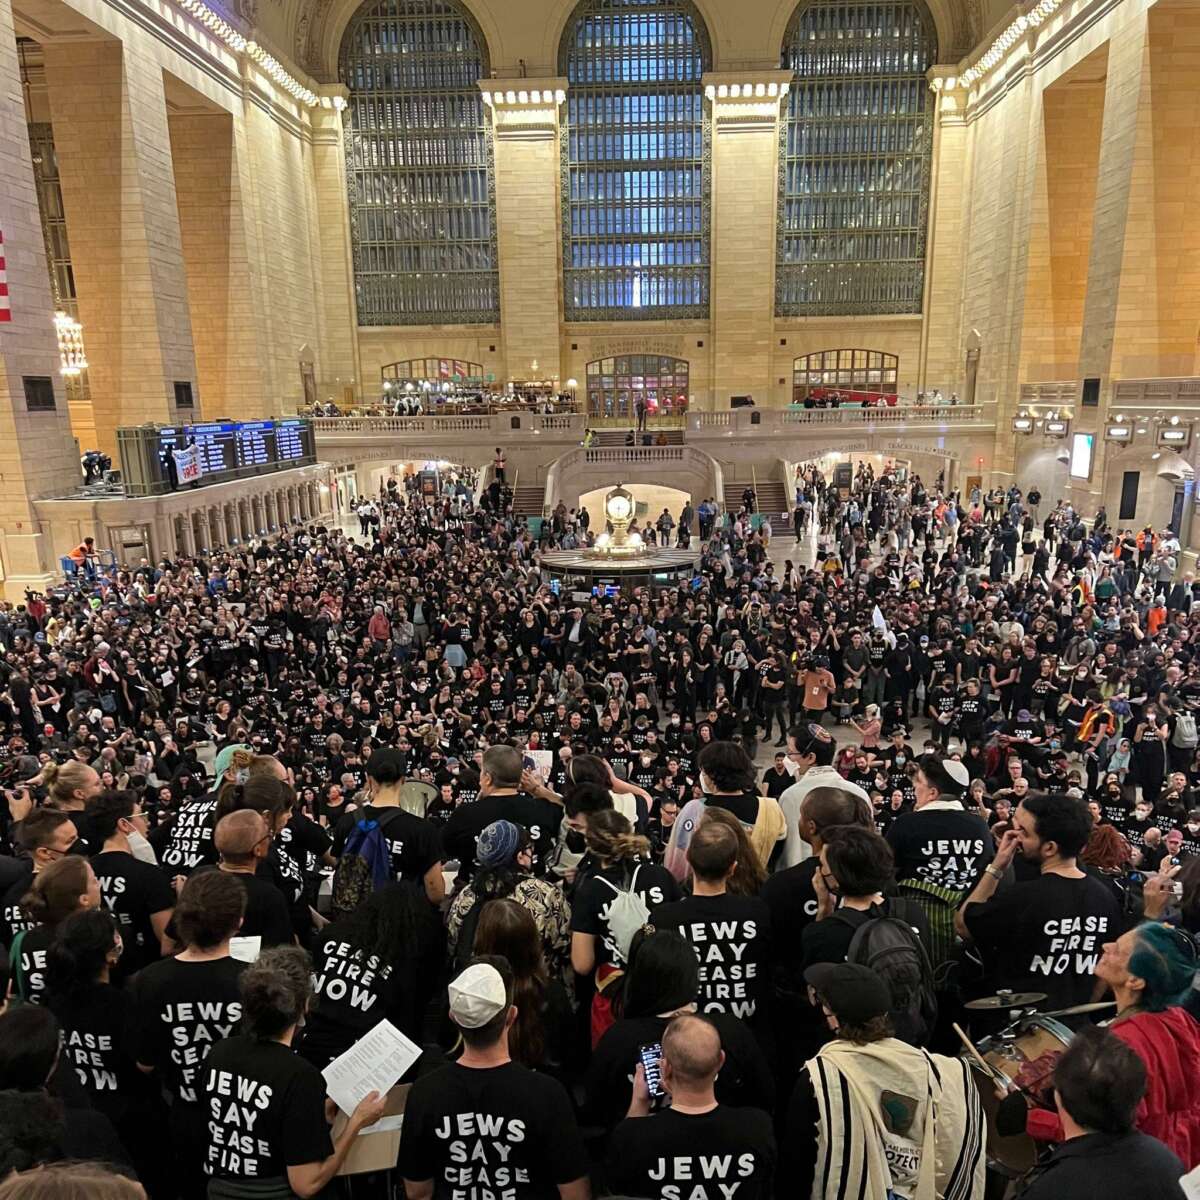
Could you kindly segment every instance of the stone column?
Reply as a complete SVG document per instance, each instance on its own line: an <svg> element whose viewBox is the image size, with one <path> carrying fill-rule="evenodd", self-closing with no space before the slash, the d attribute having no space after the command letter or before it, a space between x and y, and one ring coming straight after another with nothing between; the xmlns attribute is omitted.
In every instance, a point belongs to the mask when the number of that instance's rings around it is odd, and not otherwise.
<svg viewBox="0 0 1200 1200"><path fill-rule="evenodd" d="M229 540L223 506L218 506L212 510L210 528L214 532L210 548L224 547L229 544Z"/></svg>
<svg viewBox="0 0 1200 1200"><path fill-rule="evenodd" d="M480 87L492 113L494 136L496 211L500 286L501 332L508 378L558 378L560 374L561 281L560 166L558 124L567 86L565 78L507 80L508 90L497 90L497 80L480 80Z"/></svg>
<svg viewBox="0 0 1200 1200"><path fill-rule="evenodd" d="M278 492L272 491L267 493L265 498L266 512L266 521L268 529L277 528L280 523L278 507Z"/></svg>
<svg viewBox="0 0 1200 1200"><path fill-rule="evenodd" d="M711 73L704 75L705 94L712 107L712 171L711 312L714 403L717 409L726 408L730 394L751 394L760 407L781 398L772 394L771 343L773 328L780 101L785 96L792 73L783 70Z"/></svg>
<svg viewBox="0 0 1200 1200"><path fill-rule="evenodd" d="M1142 9L1118 39L1109 42L1090 247L1080 343L1078 378L1099 377L1102 381L1100 408L1075 407L1072 433L1093 433L1092 480L1068 479L1067 498L1084 513L1093 514L1102 499L1107 462L1102 423L1109 410L1117 346L1139 356L1133 374L1142 374L1148 350L1156 347L1158 305L1152 283L1158 265L1159 222L1169 214L1168 196L1158 194L1153 158L1154 124L1160 91L1172 86L1166 75L1152 79L1148 12ZM1171 304L1186 307L1186 294L1179 290L1178 280L1186 275L1178 256L1182 248L1173 242L1168 249ZM1181 127L1170 134L1180 153L1188 138ZM1195 143L1195 118L1193 114L1190 140ZM1181 35L1195 37L1195 29L1178 31ZM1181 212L1188 199L1180 193Z"/></svg>
<svg viewBox="0 0 1200 1200"><path fill-rule="evenodd" d="M182 255L186 269L187 299L195 347L197 390L206 413L240 419L258 419L271 410L268 375L263 370L267 348L261 344L261 316L251 258L262 251L252 224L252 207L243 182L245 140L234 136L233 114L201 109L172 112L169 119L170 161L175 176Z"/></svg>
<svg viewBox="0 0 1200 1200"><path fill-rule="evenodd" d="M955 67L934 67L930 72L935 110L935 127L930 194L921 350L917 380L920 391L939 387L948 398L953 389L962 396L966 357L960 351L961 293L963 282L963 252L965 184L967 158L966 93L962 88L945 89L946 81L957 79Z"/></svg>
<svg viewBox="0 0 1200 1200"><path fill-rule="evenodd" d="M194 557L196 551L194 527L191 514L186 512L182 515L180 528L181 542L177 549L179 553L188 558Z"/></svg>
<svg viewBox="0 0 1200 1200"><path fill-rule="evenodd" d="M0 91L0 225L12 320L0 323L0 586L8 600L21 601L27 587L43 590L60 573L57 557L72 547L52 545L48 530L39 520L33 500L39 496L67 490L80 482L79 450L71 434L65 392L62 388L45 251L33 178L25 110L21 94L12 9L9 0L0 0L0 76L11 84ZM25 379L45 381L31 386L51 389L54 407L29 411Z"/></svg>
<svg viewBox="0 0 1200 1200"><path fill-rule="evenodd" d="M89 377L99 446L116 457L116 427L174 419L174 382L196 380L176 191L171 159L162 68L156 55L136 44L127 49L118 41L51 41L44 47L45 69L82 326L89 363Z"/></svg>
<svg viewBox="0 0 1200 1200"><path fill-rule="evenodd" d="M316 200L320 217L319 274L324 286L324 341L316 362L317 380L354 379L356 395L364 397L362 368L359 346L346 176L344 114L349 90L339 84L321 86L321 106L310 110L312 125L312 160Z"/></svg>

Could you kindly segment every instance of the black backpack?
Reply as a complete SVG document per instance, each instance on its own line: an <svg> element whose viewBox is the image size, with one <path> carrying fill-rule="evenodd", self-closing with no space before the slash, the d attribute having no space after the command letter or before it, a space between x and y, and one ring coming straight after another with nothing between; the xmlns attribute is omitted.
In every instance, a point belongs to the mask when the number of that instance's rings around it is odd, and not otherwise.
<svg viewBox="0 0 1200 1200"><path fill-rule="evenodd" d="M845 961L869 967L877 973L889 987L892 999L890 1014L896 1037L914 1046L926 1045L933 1033L937 1018L938 1008L930 959L910 918L912 901L894 898L886 901L882 915L874 916L862 923L852 921L839 910L832 915L855 930Z"/></svg>

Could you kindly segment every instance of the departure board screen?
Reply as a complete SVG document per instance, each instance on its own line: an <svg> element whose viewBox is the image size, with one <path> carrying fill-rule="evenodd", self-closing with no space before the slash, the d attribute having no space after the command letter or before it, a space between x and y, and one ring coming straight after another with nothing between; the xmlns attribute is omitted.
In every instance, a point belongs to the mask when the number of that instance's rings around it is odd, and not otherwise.
<svg viewBox="0 0 1200 1200"><path fill-rule="evenodd" d="M249 422L214 422L183 426L157 427L157 475L172 488L188 477L182 473L174 452L196 447L200 479L191 480L192 485L218 483L257 474L315 463L315 440L311 421L303 417Z"/></svg>
<svg viewBox="0 0 1200 1200"><path fill-rule="evenodd" d="M311 437L311 427L307 421L295 420L281 420L276 423L275 432L277 457L282 462L306 457L306 443Z"/></svg>
<svg viewBox="0 0 1200 1200"><path fill-rule="evenodd" d="M199 449L202 475L209 475L233 470L238 466L236 444L236 424L232 422L222 423L211 423L188 426L189 442L193 442Z"/></svg>
<svg viewBox="0 0 1200 1200"><path fill-rule="evenodd" d="M237 467L260 466L273 462L275 457L275 426L273 421L239 423L236 427Z"/></svg>

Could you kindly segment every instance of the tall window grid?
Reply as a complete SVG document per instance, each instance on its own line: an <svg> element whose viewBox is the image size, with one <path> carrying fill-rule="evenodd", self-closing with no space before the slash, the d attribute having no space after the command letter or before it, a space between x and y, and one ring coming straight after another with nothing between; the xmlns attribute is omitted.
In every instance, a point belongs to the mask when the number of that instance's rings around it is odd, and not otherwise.
<svg viewBox="0 0 1200 1200"><path fill-rule="evenodd" d="M570 320L701 318L708 316L710 161L708 118L701 77L712 63L706 26L689 0L582 0L562 38L559 68L570 83L562 142L565 315Z"/></svg>
<svg viewBox="0 0 1200 1200"><path fill-rule="evenodd" d="M477 84L488 72L487 45L472 18L453 0L379 0L364 5L350 22L341 45L339 77L350 90L346 154L357 310L360 325L407 325L441 323L493 323L500 319L491 127Z"/></svg>
<svg viewBox="0 0 1200 1200"><path fill-rule="evenodd" d="M798 9L789 26L781 56L784 68L795 72L781 133L776 305L777 315L912 313L921 312L934 110L925 73L936 60L937 48L933 22L920 0L817 0Z"/></svg>

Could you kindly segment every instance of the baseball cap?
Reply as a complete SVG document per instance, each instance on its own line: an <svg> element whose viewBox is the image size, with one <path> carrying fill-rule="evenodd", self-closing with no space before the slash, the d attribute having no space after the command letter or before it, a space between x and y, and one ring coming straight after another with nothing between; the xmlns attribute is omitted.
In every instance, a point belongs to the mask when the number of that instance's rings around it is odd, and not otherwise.
<svg viewBox="0 0 1200 1200"><path fill-rule="evenodd" d="M891 993L881 977L873 970L861 964L843 963L817 963L805 970L804 979L818 994L823 1002L838 1019L839 1023L861 1025L891 1010Z"/></svg>
<svg viewBox="0 0 1200 1200"><path fill-rule="evenodd" d="M449 984L450 1015L455 1024L468 1029L476 1029L485 1025L507 1006L508 999L504 981L495 967L487 963L476 963L469 966Z"/></svg>

